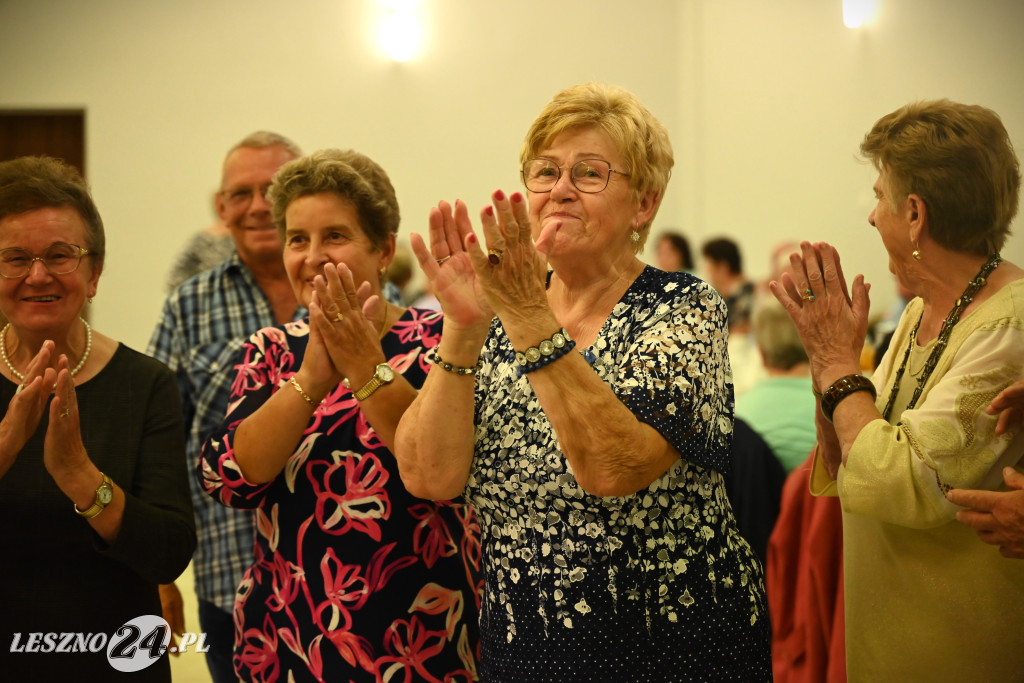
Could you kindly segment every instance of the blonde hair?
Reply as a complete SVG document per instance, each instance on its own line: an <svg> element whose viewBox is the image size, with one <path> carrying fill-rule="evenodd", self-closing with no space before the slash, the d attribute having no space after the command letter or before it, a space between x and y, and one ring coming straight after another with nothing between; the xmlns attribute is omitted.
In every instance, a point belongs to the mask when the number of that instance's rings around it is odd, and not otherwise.
<svg viewBox="0 0 1024 683"><path fill-rule="evenodd" d="M632 93L618 86L596 83L587 83L566 88L555 95L532 124L521 147L520 164L533 159L559 135L567 130L593 126L601 130L612 142L623 159L633 200L638 203L648 192L655 195L655 210L649 222L637 227L642 239L634 246L638 254L649 236L650 227L665 192L674 162L673 152L666 127Z"/></svg>

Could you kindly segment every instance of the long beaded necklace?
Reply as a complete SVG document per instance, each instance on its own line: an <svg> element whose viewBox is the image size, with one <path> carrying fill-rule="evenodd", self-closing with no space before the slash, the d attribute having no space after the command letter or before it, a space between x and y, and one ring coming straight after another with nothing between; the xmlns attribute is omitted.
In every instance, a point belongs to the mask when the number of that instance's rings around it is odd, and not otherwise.
<svg viewBox="0 0 1024 683"><path fill-rule="evenodd" d="M963 293L956 301L954 306L943 322L935 345L926 361L907 409L912 409L920 398L924 387L946 347L954 326L958 322L964 308L971 303L979 290L987 284L987 278L1002 260L998 253L990 256L973 280L972 279ZM921 321L920 317L911 332L909 344L897 372L883 415L884 419L888 421L899 391L900 384L912 350L916 344L916 338Z"/></svg>
<svg viewBox="0 0 1024 683"><path fill-rule="evenodd" d="M17 379L24 383L25 379L24 375L15 368L8 357L6 341L6 336L11 324L7 323L0 332L0 356L11 372ZM83 318L79 318L85 326L86 332L86 345L85 350L78 364L69 372L72 377L82 368L90 355L92 343L92 330L90 324Z"/></svg>

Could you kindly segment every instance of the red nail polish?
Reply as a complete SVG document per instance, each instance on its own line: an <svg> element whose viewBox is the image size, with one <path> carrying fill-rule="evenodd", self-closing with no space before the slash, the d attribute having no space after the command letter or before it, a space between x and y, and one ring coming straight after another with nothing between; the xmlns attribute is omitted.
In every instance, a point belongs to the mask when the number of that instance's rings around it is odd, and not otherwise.
<svg viewBox="0 0 1024 683"><path fill-rule="evenodd" d="M517 192L512 195L511 200L515 203L520 203L523 201L523 197L521 193Z"/></svg>
<svg viewBox="0 0 1024 683"><path fill-rule="evenodd" d="M499 201L505 200L505 196L503 191L499 189L495 193L495 198Z"/></svg>
<svg viewBox="0 0 1024 683"><path fill-rule="evenodd" d="M494 210L492 206L487 206L485 210L485 212L489 217L494 215Z"/></svg>

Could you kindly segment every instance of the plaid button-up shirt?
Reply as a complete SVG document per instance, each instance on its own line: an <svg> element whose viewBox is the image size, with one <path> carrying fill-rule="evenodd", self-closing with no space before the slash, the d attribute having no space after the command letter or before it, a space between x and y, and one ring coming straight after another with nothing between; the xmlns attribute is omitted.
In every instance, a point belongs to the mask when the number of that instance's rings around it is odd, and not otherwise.
<svg viewBox="0 0 1024 683"><path fill-rule="evenodd" d="M255 527L252 511L234 510L221 505L203 492L195 473L201 447L208 434L224 420L235 372L236 356L249 336L261 328L277 325L271 306L248 269L235 253L218 265L184 282L171 293L165 303L161 319L151 338L147 353L168 366L177 376L187 432L186 455L189 469L191 493L195 511L198 543L193 559L197 596L229 612L233 609L235 591L245 570L252 562ZM299 306L293 319L301 319L307 311Z"/></svg>

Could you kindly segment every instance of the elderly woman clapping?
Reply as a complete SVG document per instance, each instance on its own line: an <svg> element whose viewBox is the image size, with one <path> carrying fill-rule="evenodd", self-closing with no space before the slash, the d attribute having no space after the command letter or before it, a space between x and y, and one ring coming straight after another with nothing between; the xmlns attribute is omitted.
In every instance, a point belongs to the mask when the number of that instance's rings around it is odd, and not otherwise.
<svg viewBox="0 0 1024 683"><path fill-rule="evenodd" d="M723 300L703 282L686 273L668 273L646 266L637 258L664 193L673 161L666 129L630 92L592 83L560 91L534 122L522 147L521 168L527 195L496 192L482 214L483 238L473 232L465 203L441 204L430 213L430 249L416 236L411 242L447 317L435 358L436 367L398 426L396 456L409 491L431 498L467 497L482 517L485 594L481 610L481 675L487 681L769 680L771 674L761 566L736 529L721 473L729 470L732 417Z"/></svg>
<svg viewBox="0 0 1024 683"><path fill-rule="evenodd" d="M992 398L1019 376L1024 363L1024 271L999 257L1018 203L1019 165L1002 122L992 110L943 100L910 104L880 119L865 137L860 149L880 172L874 187L877 203L868 220L877 229L898 284L915 293L871 381L860 374L859 358L867 327L868 289L860 275L847 286L836 250L831 245L805 243L791 259L792 271L771 286L796 323L810 359L814 386L821 396L817 416L818 444L811 484L814 492L838 494L843 507L845 594L848 675L851 680L1019 680L1024 664L1020 635L1024 628L1024 564L1000 556L998 549L978 543L969 527L956 523L957 507L945 499L950 488L993 489L1000 484L1003 467L1020 464L1024 443L1022 435L996 432L996 417L985 412Z"/></svg>
<svg viewBox="0 0 1024 683"><path fill-rule="evenodd" d="M82 313L87 300L96 295L104 263L105 241L101 217L78 171L50 157L27 157L0 164L0 309L10 322L0 332L0 513L7 521L0 532L0 601L4 616L0 630L0 669L8 680L108 680L115 674L104 649L58 650L60 634L84 634L94 646L110 637L110 649L127 654L120 661L138 661L148 680L170 681L170 668L160 649L170 641L169 628L155 622L125 643L123 625L140 616L161 614L157 584L171 582L187 566L196 542L184 455L184 431L175 378L165 366L92 329ZM16 655L15 634L25 642L44 633L43 643ZM145 638L147 650L136 647Z"/></svg>

